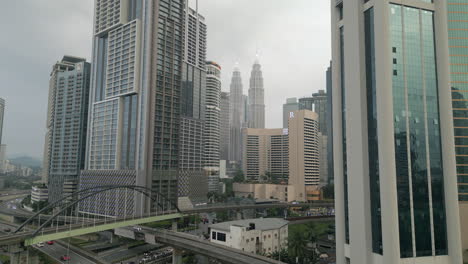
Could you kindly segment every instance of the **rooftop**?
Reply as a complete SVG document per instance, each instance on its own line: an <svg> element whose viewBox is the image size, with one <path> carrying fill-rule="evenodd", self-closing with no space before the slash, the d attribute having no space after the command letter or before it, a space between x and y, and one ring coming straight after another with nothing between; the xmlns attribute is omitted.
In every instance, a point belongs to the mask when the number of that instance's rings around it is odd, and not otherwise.
<svg viewBox="0 0 468 264"><path fill-rule="evenodd" d="M288 225L289 222L283 219L279 218L262 218L258 219L251 219L232 221L215 224L208 226L212 229L220 230L229 232L231 226L246 227L250 227L251 223L255 224L255 229L258 230L269 230L278 229L286 225Z"/></svg>

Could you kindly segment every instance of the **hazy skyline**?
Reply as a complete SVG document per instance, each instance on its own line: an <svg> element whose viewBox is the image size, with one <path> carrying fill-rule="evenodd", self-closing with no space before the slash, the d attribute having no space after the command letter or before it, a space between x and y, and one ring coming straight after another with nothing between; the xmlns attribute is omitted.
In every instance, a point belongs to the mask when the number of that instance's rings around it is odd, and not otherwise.
<svg viewBox="0 0 468 264"><path fill-rule="evenodd" d="M320 89L325 89L325 72L330 59L330 9L328 1L295 0L291 1L277 0L199 0L199 12L205 17L208 28L208 59L219 63L222 68L222 91L228 91L233 68L237 61L241 70L245 94L247 94L251 68L258 50L265 82L266 126L270 128L282 127L282 105L288 97L299 97L308 96ZM7 156L14 156L24 154L42 158L45 130L45 124L50 71L53 65L65 55L81 56L90 60L92 43L93 7L94 0L48 0L47 4L34 0L8 1L4 3L0 29L6 37L0 39L0 54L4 61L0 66L0 77L3 84L0 90L0 97L6 98L6 106L4 130L4 142L8 145Z"/></svg>

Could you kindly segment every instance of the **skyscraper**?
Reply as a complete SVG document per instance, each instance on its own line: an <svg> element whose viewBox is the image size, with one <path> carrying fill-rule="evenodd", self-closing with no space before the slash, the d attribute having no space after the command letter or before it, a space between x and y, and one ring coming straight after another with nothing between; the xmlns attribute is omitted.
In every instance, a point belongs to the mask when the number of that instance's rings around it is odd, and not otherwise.
<svg viewBox="0 0 468 264"><path fill-rule="evenodd" d="M84 167L89 100L90 80L91 65L85 59L69 56L64 56L62 60L53 66L49 85L49 103L47 117L47 124L46 143L44 147L44 176L43 181L48 185L49 201L52 202L61 199L65 194L74 191L68 189L64 191L65 186L72 185L76 186L81 171Z"/></svg>
<svg viewBox="0 0 468 264"><path fill-rule="evenodd" d="M6 145L4 144L2 144L2 135L4 119L5 105L5 100L2 98L0 98L0 172L3 172L4 170L4 163L6 159Z"/></svg>
<svg viewBox="0 0 468 264"><path fill-rule="evenodd" d="M287 98L286 102L287 103L283 104L283 128L288 128L288 124L290 113L299 110L299 105L297 101L297 98Z"/></svg>
<svg viewBox="0 0 468 264"><path fill-rule="evenodd" d="M206 83L206 118L204 148L204 164L205 172L208 176L208 191L218 191L219 187L220 148L220 116L221 108L220 110L221 88L221 68L216 62L207 62L206 65L207 74Z"/></svg>
<svg viewBox="0 0 468 264"><path fill-rule="evenodd" d="M447 26L447 10L446 1L374 1L333 1L331 5L332 15L332 42L333 108L337 260L337 264L352 263L366 264L395 263L434 263L443 264L462 263L454 149L453 121L451 117L450 91L446 89L450 83Z"/></svg>
<svg viewBox="0 0 468 264"><path fill-rule="evenodd" d="M332 62L330 62L330 66L327 68L326 75L327 110L327 149L328 184L333 184L334 180L334 175L333 152L333 113L332 78Z"/></svg>
<svg viewBox="0 0 468 264"><path fill-rule="evenodd" d="M289 131L289 185L295 186L294 193L288 193L288 199L296 201L305 201L312 200L313 193L318 190L320 182L320 147L318 126L318 117L317 113L307 110L299 110L290 115L288 133Z"/></svg>
<svg viewBox="0 0 468 264"><path fill-rule="evenodd" d="M243 93L243 87L242 83L241 74L237 66L234 70L231 82L230 89L229 100L230 98L230 135L229 160L232 161L240 162L242 158L241 146L242 142L241 137L241 129L245 121L245 101Z"/></svg>
<svg viewBox="0 0 468 264"><path fill-rule="evenodd" d="M317 93L313 93L312 95L313 111L316 112L319 116L319 130L322 134L326 136L327 134L327 95L325 91L320 89Z"/></svg>
<svg viewBox="0 0 468 264"><path fill-rule="evenodd" d="M299 110L307 110L314 111L313 102L313 98L311 97L304 97L299 99Z"/></svg>
<svg viewBox="0 0 468 264"><path fill-rule="evenodd" d="M0 98L0 146L2 143L3 125L4 119L5 104L5 100L2 98Z"/></svg>
<svg viewBox="0 0 468 264"><path fill-rule="evenodd" d="M220 107L221 111L220 116L220 160L229 160L229 153L230 131L230 102L229 93L225 92L221 92L220 103Z"/></svg>
<svg viewBox="0 0 468 264"><path fill-rule="evenodd" d="M249 108L248 128L265 128L265 113L264 90L264 86L263 77L261 69L261 66L257 58L254 64L251 72L249 93L248 95Z"/></svg>
<svg viewBox="0 0 468 264"><path fill-rule="evenodd" d="M451 83L452 101L454 122L455 146L459 197L460 214L461 218L462 244L463 252L468 251L468 155L468 95L468 69L466 65L468 65L468 49L466 43L468 36L468 14L466 5L463 1L447 0L448 18L448 28L451 77ZM468 262L468 256L464 253L464 262Z"/></svg>
<svg viewBox="0 0 468 264"><path fill-rule="evenodd" d="M205 157L205 148L204 136L206 125L207 111L206 104L207 95L206 64L206 40L207 28L205 22L205 18L195 10L188 8L186 11L185 50L185 54L182 72L181 113L179 161L179 176L178 181L179 197L201 198L205 198L208 191L208 178L203 170Z"/></svg>
<svg viewBox="0 0 468 264"><path fill-rule="evenodd" d="M164 0L160 1L142 0L122 1L96 0L92 59L93 67L91 86L88 143L86 166L80 177L80 188L85 188L109 184L118 184L146 186L170 198L174 203L177 199L178 190L180 127L182 66L184 59L184 44L185 22L189 22L188 12L184 12L185 0ZM139 205L132 195L125 202L113 199L109 193L111 203L105 207L100 207L98 201L108 197L98 197L82 208L86 212L112 215L144 209L146 205Z"/></svg>

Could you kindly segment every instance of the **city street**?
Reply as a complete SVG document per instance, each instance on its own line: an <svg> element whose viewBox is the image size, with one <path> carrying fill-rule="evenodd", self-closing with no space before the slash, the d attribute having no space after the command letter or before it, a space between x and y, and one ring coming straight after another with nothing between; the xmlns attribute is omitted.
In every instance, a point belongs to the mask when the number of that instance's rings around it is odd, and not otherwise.
<svg viewBox="0 0 468 264"><path fill-rule="evenodd" d="M45 244L45 246L40 248L41 247L33 246L37 249L56 260L57 260L57 263L78 264L94 264L94 262L85 258L77 253L70 250L67 250L67 248L57 243L55 243L52 245ZM68 255L72 258L71 259L70 261L62 261L61 262L60 257L64 255Z"/></svg>

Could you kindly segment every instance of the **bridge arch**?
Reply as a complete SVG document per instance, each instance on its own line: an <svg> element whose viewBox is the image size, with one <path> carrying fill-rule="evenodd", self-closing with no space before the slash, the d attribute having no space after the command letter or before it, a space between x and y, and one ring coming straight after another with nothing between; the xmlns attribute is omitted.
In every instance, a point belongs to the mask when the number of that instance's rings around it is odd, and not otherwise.
<svg viewBox="0 0 468 264"><path fill-rule="evenodd" d="M61 209L42 224L36 230L32 235L35 236L44 228L57 218L63 213L77 205L81 202L85 200L110 191L117 190L130 190L141 194L152 200L159 208L163 210L169 208L165 208L165 204L169 205L177 210L178 213L182 213L176 204L167 197L158 192L142 186L130 185L107 185L105 186L98 186L77 191L69 195L65 196L60 200L55 201L45 207L36 213L18 227L13 233L17 233L30 223L40 218L40 215L55 208L60 205L62 205ZM68 203L64 202L68 200L68 198L72 198L72 201Z"/></svg>

